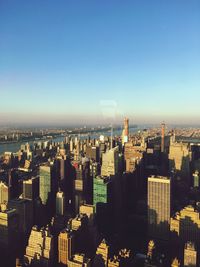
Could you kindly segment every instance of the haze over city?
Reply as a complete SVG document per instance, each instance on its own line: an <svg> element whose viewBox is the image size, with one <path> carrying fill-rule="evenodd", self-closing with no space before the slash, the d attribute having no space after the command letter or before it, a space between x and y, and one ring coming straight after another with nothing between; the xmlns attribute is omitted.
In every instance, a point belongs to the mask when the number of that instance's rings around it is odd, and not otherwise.
<svg viewBox="0 0 200 267"><path fill-rule="evenodd" d="M126 0L0 0L0 267L200 267L200 104L200 0Z"/></svg>
<svg viewBox="0 0 200 267"><path fill-rule="evenodd" d="M199 13L200 1L125 1L76 1L16 1L0 0L0 90L1 94L0 117L0 125L17 124L78 124L119 123L124 116L128 116L131 122L137 124L162 122L184 124L198 124L200 88L200 18Z"/></svg>

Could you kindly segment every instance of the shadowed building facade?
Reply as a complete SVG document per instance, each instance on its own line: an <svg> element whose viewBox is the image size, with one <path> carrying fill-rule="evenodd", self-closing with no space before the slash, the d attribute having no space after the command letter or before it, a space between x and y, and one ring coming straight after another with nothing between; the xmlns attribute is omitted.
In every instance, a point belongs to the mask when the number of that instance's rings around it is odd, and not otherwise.
<svg viewBox="0 0 200 267"><path fill-rule="evenodd" d="M148 178L148 231L149 235L155 238L166 240L169 238L170 223L171 207L171 182L170 178L161 176L152 176Z"/></svg>
<svg viewBox="0 0 200 267"><path fill-rule="evenodd" d="M185 206L181 211L176 213L170 220L170 232L176 234L177 237L179 237L181 241L186 242L189 240L195 242L199 243L200 239L200 214L199 210L195 207L191 206Z"/></svg>

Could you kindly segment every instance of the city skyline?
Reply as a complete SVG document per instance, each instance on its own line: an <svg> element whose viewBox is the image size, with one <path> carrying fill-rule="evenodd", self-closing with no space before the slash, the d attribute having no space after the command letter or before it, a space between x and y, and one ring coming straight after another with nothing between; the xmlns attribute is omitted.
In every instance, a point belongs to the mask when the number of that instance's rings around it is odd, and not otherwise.
<svg viewBox="0 0 200 267"><path fill-rule="evenodd" d="M119 123L126 115L133 124L152 123L160 123L163 119L166 123L177 124L198 124L198 116L200 109L198 102L200 82L200 20L199 13L200 3L196 1L169 1L165 3L160 1L127 1L125 5L118 1L78 1L74 3L69 1L49 2L33 1L6 1L2 0L0 4L0 86L1 90L0 125L21 124L19 125L34 124L44 125L77 124Z"/></svg>

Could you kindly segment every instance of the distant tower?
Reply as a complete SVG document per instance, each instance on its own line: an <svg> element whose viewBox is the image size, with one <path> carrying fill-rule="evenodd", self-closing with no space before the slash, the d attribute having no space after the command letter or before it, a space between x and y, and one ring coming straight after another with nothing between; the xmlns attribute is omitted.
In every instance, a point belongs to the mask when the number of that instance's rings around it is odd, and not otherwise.
<svg viewBox="0 0 200 267"><path fill-rule="evenodd" d="M161 152L163 153L165 150L165 123L162 123L161 126Z"/></svg>
<svg viewBox="0 0 200 267"><path fill-rule="evenodd" d="M129 120L130 119L126 118L124 120L124 136L125 140L123 141L128 142L129 130Z"/></svg>
<svg viewBox="0 0 200 267"><path fill-rule="evenodd" d="M126 118L124 120L124 132L125 136L128 136L129 134L129 120L130 119Z"/></svg>
<svg viewBox="0 0 200 267"><path fill-rule="evenodd" d="M171 182L170 178L161 176L152 176L148 178L148 225L149 235L152 237L167 240L169 237L171 208Z"/></svg>

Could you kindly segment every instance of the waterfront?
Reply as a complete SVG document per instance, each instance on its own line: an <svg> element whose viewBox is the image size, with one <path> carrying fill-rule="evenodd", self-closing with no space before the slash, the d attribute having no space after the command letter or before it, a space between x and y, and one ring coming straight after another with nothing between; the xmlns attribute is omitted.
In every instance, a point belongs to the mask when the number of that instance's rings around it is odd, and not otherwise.
<svg viewBox="0 0 200 267"><path fill-rule="evenodd" d="M21 145L28 143L26 142L17 142L15 143L8 143L0 144L0 155L1 155L5 152L16 152L20 149ZM80 135L80 139L86 139L89 135L91 139L98 138L99 138L100 135L110 136L112 132L108 131L106 132L101 132L90 134L86 134ZM31 145L38 142L52 141L53 142L60 142L64 141L65 136L58 136L58 137L51 139L44 139L33 141L27 142ZM113 133L113 135L120 136L121 134L121 130L114 130ZM134 133L141 129L138 128L130 128L130 133ZM73 135L74 137L79 135Z"/></svg>

